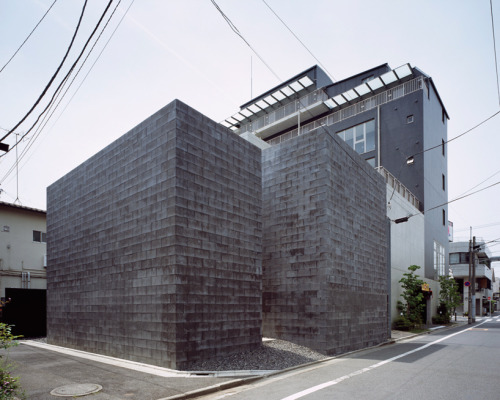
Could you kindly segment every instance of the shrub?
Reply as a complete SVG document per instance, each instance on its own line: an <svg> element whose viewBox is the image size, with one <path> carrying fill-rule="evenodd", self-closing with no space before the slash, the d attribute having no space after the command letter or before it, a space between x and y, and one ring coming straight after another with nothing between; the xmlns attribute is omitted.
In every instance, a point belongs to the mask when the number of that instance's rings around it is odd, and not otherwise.
<svg viewBox="0 0 500 400"><path fill-rule="evenodd" d="M8 361L8 355L4 357L4 355L0 353L0 400L8 400L16 398L25 398L19 383L19 378L11 376L11 372L10 371L11 365ZM11 330L11 326L0 322L0 348L6 350L9 348L19 344L14 340L21 336L13 336Z"/></svg>
<svg viewBox="0 0 500 400"><path fill-rule="evenodd" d="M393 329L397 330L406 331L410 330L413 326L413 323L407 318L403 316L401 316L396 318L393 322Z"/></svg>

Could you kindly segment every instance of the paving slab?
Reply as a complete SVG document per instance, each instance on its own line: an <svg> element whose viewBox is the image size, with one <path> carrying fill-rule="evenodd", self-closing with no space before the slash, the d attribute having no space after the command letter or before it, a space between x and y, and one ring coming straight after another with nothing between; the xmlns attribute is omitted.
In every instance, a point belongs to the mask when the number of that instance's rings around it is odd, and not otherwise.
<svg viewBox="0 0 500 400"><path fill-rule="evenodd" d="M196 390L212 386L231 383L239 379L208 376L198 376L183 374L167 374L161 369L156 369L153 365L149 373L133 367L133 362L127 366L119 366L104 362L65 353L31 345L22 342L18 347L9 348L9 358L14 365L13 375L20 377L21 386L25 390L28 400L55 400L63 397L57 397L50 393L55 389L70 385L102 385L101 391L80 398L90 398L94 400L122 400L127 399L156 400L184 394ZM87 353L94 357L99 357L98 355ZM128 364L124 359L124 365Z"/></svg>

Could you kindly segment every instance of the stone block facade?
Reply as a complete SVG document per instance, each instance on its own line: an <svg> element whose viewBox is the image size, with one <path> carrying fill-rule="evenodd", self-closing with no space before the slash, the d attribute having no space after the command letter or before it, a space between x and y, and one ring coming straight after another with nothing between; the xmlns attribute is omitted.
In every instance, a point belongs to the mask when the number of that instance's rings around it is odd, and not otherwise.
<svg viewBox="0 0 500 400"><path fill-rule="evenodd" d="M263 331L264 335L292 341L331 354L338 354L383 342L387 339L388 325L388 302L386 192L384 179L340 139L324 128L263 150Z"/></svg>
<svg viewBox="0 0 500 400"><path fill-rule="evenodd" d="M261 154L259 149L179 101L174 101L49 187L47 191L48 280L48 343L171 368L181 368L190 361L229 354L257 346L261 341L262 229Z"/></svg>

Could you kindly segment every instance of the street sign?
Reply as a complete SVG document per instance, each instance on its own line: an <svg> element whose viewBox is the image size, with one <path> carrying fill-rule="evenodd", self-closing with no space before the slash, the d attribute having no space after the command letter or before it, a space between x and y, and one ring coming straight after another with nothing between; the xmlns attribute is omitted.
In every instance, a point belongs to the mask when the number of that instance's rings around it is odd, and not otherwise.
<svg viewBox="0 0 500 400"><path fill-rule="evenodd" d="M464 286L469 287L471 283L469 281L465 281L464 284Z"/></svg>
<svg viewBox="0 0 500 400"><path fill-rule="evenodd" d="M425 283L423 285L422 283L421 290L424 291L430 291L429 284Z"/></svg>

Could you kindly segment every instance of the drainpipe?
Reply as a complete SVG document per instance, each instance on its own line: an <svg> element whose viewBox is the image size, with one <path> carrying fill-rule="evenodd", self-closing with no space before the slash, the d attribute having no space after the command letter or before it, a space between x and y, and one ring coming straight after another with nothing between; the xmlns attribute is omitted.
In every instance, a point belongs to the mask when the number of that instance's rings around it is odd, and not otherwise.
<svg viewBox="0 0 500 400"><path fill-rule="evenodd" d="M378 143L377 150L377 167L380 168L381 164L380 153L381 155L381 149L380 151L381 144L380 139L381 135L380 130L380 106L377 106L377 139Z"/></svg>

